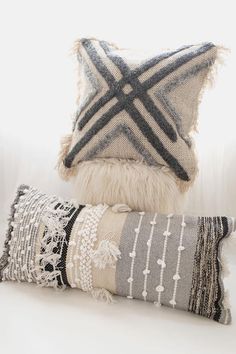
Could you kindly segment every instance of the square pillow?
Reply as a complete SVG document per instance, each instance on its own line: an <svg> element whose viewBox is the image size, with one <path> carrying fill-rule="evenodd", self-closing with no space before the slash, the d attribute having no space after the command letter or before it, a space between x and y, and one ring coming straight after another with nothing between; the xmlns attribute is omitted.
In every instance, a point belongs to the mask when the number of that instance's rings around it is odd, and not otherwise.
<svg viewBox="0 0 236 354"><path fill-rule="evenodd" d="M98 203L103 202L113 205L117 203L126 203L136 210L149 210L163 212L178 209L181 193L187 189L195 179L197 166L193 143L190 134L196 124L199 99L203 88L208 80L219 49L212 43L208 42L195 45L187 45L177 49L155 54L151 56L146 54L139 55L102 40L84 38L78 41L76 51L79 64L79 91L78 108L73 125L73 133L63 140L61 153L59 159L59 170L62 177L66 179L74 175L76 176L76 196L81 203Z"/></svg>
<svg viewBox="0 0 236 354"><path fill-rule="evenodd" d="M48 196L29 186L20 186L13 204L3 255L0 261L0 273L2 280L7 280L35 282L39 285L57 288L77 288L90 293L97 299L112 302L112 293L127 297L129 300L138 299L152 302L158 307L162 305L195 313L228 325L232 320L223 285L223 273L225 266L221 256L221 247L235 229L235 219L228 217L197 217L181 215L133 212L126 205L116 205L111 207L102 203L96 206L86 205L77 205L72 201L65 201L54 196Z"/></svg>

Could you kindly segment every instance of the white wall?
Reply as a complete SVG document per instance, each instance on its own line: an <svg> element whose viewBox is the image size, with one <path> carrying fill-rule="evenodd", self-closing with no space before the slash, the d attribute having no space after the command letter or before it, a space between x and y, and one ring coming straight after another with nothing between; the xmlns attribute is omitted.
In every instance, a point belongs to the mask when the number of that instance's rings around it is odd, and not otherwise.
<svg viewBox="0 0 236 354"><path fill-rule="evenodd" d="M184 44L205 41L212 41L230 48L232 52L226 59L226 65L220 68L214 89L205 93L200 110L199 135L197 139L200 172L199 177L189 197L188 212L206 214L223 214L236 215L236 190L234 182L236 178L235 108L234 85L235 41L234 36L235 24L233 1L218 2L214 1L127 1L70 1L51 0L31 1L9 1L1 1L0 20L0 159L1 166L0 177L0 200L1 222L4 226L13 192L19 183L31 184L47 192L64 196L71 196L71 186L60 180L54 168L56 162L60 136L70 131L72 115L75 109L76 89L76 62L69 53L74 41L79 37L93 36L115 42L122 46L149 49L175 47Z"/></svg>

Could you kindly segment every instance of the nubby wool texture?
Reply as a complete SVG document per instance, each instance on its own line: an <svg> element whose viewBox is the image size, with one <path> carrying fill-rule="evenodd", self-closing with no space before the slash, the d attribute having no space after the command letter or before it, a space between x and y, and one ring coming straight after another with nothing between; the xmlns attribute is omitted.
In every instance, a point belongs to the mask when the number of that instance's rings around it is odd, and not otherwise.
<svg viewBox="0 0 236 354"><path fill-rule="evenodd" d="M121 204L110 207L105 204L93 205L77 205L72 201L65 201L55 196L48 196L31 187L23 185L18 188L17 195L12 206L3 254L0 260L0 270L1 280L9 280L21 282L34 282L41 286L60 288L78 288L89 293L97 299L113 302L112 293L126 297L130 300L135 299L152 302L158 307L163 305L192 312L228 325L231 320L230 310L226 300L222 277L223 265L221 255L221 248L226 239L230 239L235 227L234 218L224 217L196 217L184 215L162 214L147 212L132 212L128 206Z"/></svg>

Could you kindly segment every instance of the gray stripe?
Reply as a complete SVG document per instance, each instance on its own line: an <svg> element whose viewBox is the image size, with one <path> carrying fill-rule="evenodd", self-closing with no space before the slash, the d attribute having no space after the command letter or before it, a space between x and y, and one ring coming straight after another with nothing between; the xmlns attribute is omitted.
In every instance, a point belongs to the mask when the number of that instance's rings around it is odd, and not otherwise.
<svg viewBox="0 0 236 354"><path fill-rule="evenodd" d="M182 51L191 47L193 46L184 46L174 51L165 53L148 60L143 64L139 67L131 71L129 75L125 76L112 87L111 87L107 93L96 102L94 104L85 114L81 119L79 122L79 128L80 130L84 128L85 126L98 110L113 98L116 94L116 92L122 90L123 87L128 83L129 83L130 77L135 78L141 75L146 71L147 71L153 67L158 64L163 60L168 58Z"/></svg>
<svg viewBox="0 0 236 354"><path fill-rule="evenodd" d="M120 56L116 55L112 55L108 47L105 42L100 42L101 47L102 47L107 55L110 59L120 70L123 75L127 77L129 74L130 78L128 82L132 87L136 94L136 98L137 96L143 104L146 109L151 115L159 126L171 141L177 141L177 135L171 124L169 124L165 117L154 103L152 99L148 96L146 90L143 90L142 84L140 82L137 77L132 77L130 68L128 66Z"/></svg>
<svg viewBox="0 0 236 354"><path fill-rule="evenodd" d="M157 165L157 163L153 158L150 153L146 150L142 143L137 139L131 129L125 124L120 124L113 129L88 152L85 157L84 160L88 160L93 158L95 156L102 152L106 147L110 145L112 141L123 133L128 139L136 150L144 159L148 164L153 165Z"/></svg>
<svg viewBox="0 0 236 354"><path fill-rule="evenodd" d="M210 67L214 62L214 58L210 58L202 63L198 64L191 68L186 72L180 75L175 79L169 82L162 88L155 93L155 95L160 101L165 109L170 115L174 120L177 128L177 130L182 139L186 142L188 146L191 146L191 141L190 141L185 137L184 136L182 129L182 123L181 118L177 111L175 109L170 100L169 100L167 95L178 86L183 84L190 78L194 76L203 70Z"/></svg>

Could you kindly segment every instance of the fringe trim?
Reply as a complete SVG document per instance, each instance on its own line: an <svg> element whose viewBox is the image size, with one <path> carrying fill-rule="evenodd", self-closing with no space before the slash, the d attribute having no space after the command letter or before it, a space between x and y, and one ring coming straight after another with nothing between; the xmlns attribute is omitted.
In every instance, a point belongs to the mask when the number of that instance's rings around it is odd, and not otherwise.
<svg viewBox="0 0 236 354"><path fill-rule="evenodd" d="M108 266L114 268L117 261L117 260L121 258L121 253L115 242L107 240L102 240L99 245L97 249L98 250L93 251L91 258L96 268L100 269L100 270L104 269Z"/></svg>
<svg viewBox="0 0 236 354"><path fill-rule="evenodd" d="M72 139L72 134L67 134L69 135L65 135L61 140L61 146L56 167L58 171L61 178L66 181L70 179L72 177L76 175L77 171L77 165L70 168L65 167L64 162L64 160L68 153L71 145Z"/></svg>
<svg viewBox="0 0 236 354"><path fill-rule="evenodd" d="M21 196L26 194L27 193L28 193L30 187L27 185L22 184L18 187L15 198L11 206L10 213L8 220L8 226L6 234L6 236L3 249L3 253L0 259L0 283L3 279L3 271L6 267L8 264L9 253L10 249L10 245L9 243L11 239L13 228L14 230L14 224L15 208L18 203Z"/></svg>
<svg viewBox="0 0 236 354"><path fill-rule="evenodd" d="M115 299L114 301L112 294L109 291L104 288L94 288L91 290L91 294L93 298L99 301L106 302L104 303L110 304L115 303Z"/></svg>
<svg viewBox="0 0 236 354"><path fill-rule="evenodd" d="M63 204L63 209L59 208L55 210L53 206L47 208L46 213L42 219L46 227L46 230L43 237L41 241L41 250L43 247L43 253L36 255L36 259L38 264L35 268L35 272L37 273L37 285L45 287L51 287L63 289L66 287L64 286L59 286L58 282L57 277L61 276L61 272L58 266L61 260L61 254L54 253L54 249L58 247L58 243L63 243L66 236L65 228L71 218L67 216L71 208L75 207L69 203L65 207ZM52 268L53 266L53 271L47 271L46 268L49 264Z"/></svg>
<svg viewBox="0 0 236 354"><path fill-rule="evenodd" d="M226 54L227 54L231 51L230 50L222 46L216 46L216 54L214 59L210 61L209 60L209 64L208 69L206 74L200 91L198 97L198 108L202 101L202 98L204 93L206 89L211 88L214 86L216 77L217 77L219 66L224 65L225 59L224 61ZM198 109L197 110L193 124L190 130L191 131L199 132L198 131Z"/></svg>

